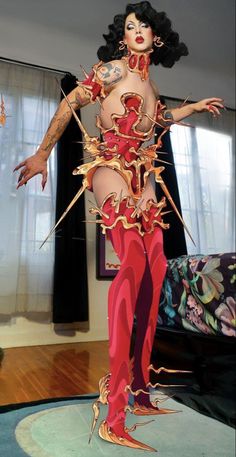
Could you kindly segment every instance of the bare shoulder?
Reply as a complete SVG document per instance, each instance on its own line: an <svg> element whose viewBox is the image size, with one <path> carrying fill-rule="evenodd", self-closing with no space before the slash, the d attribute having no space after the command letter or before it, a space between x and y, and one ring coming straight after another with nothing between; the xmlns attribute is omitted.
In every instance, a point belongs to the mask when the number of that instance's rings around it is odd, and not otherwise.
<svg viewBox="0 0 236 457"><path fill-rule="evenodd" d="M126 76L127 70L125 65L123 61L119 60L114 60L106 63L102 63L98 68L97 73L98 78L107 86L113 85L117 83L121 80Z"/></svg>
<svg viewBox="0 0 236 457"><path fill-rule="evenodd" d="M150 80L150 83L154 92L156 99L159 99L160 98L160 94L157 84L152 80Z"/></svg>

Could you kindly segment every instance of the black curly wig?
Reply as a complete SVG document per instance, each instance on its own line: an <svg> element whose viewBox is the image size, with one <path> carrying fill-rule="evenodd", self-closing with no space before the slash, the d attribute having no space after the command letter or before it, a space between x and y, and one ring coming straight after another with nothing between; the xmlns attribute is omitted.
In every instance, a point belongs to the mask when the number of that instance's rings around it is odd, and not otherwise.
<svg viewBox="0 0 236 457"><path fill-rule="evenodd" d="M156 36L160 36L161 40L164 44L163 46L158 48L154 46L154 51L150 55L151 64L161 64L165 67L172 67L176 61L177 61L181 58L179 57L188 55L188 50L185 44L179 41L179 37L178 33L174 32L171 27L171 22L164 12L157 12L148 1L143 1L139 3L131 4L127 5L125 14L115 15L113 24L109 25L109 33L103 36L107 43L106 45L99 48L97 54L99 59L105 62L117 59L121 59L125 52L119 50L119 41L123 40L125 23L126 17L133 12L138 20L148 23Z"/></svg>

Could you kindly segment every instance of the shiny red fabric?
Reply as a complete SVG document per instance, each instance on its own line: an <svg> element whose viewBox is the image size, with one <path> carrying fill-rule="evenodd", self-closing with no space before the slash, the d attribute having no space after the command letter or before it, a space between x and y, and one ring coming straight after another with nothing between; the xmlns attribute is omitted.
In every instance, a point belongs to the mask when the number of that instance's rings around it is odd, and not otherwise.
<svg viewBox="0 0 236 457"><path fill-rule="evenodd" d="M117 155L123 156L126 162L130 163L132 161L137 159L137 153L143 141L145 142L144 133L135 129L135 125L137 125L139 118L139 113L142 101L139 97L134 95L125 97L124 102L125 112L122 117L116 116L113 117L113 127L103 134L103 138L107 145L107 149L104 153L104 158L108 160ZM137 180L136 176L135 167L131 165L132 166L127 167L133 174L131 185L134 192L136 191ZM144 167L140 168L141 180L141 186L143 183L143 175L145 171ZM116 152L109 152L116 147Z"/></svg>
<svg viewBox="0 0 236 457"><path fill-rule="evenodd" d="M131 385L135 390L140 388L147 391L146 385L149 380L149 373L148 369L155 332L158 312L160 293L167 266L167 262L163 250L163 239L161 227L155 227L153 233L147 233L142 237L135 226L128 229L123 226L122 222L118 220L114 228L109 231L110 239L114 249L121 262L120 268L109 289L108 300L109 346L109 358L111 378L109 382L108 413L106 420L109 426L118 436L128 437L124 430L125 420L125 408L128 403L128 394L126 390L126 385ZM119 211L116 212L110 196L103 205L103 211L109 218L103 217L104 224L110 225L120 216L125 216L128 222L133 223L142 220L137 217L131 217L134 208L126 207L126 199L120 203ZM134 354L134 366L132 366L129 357L132 330L135 312L136 314L136 344ZM141 405L150 406L149 395L141 394L135 399Z"/></svg>
<svg viewBox="0 0 236 457"><path fill-rule="evenodd" d="M91 91L91 97L92 101L95 101L96 99L100 94L102 86L103 85L98 83L100 82L94 80L95 74L95 73L96 72L92 71L85 80L80 83L85 86L89 86L89 90Z"/></svg>

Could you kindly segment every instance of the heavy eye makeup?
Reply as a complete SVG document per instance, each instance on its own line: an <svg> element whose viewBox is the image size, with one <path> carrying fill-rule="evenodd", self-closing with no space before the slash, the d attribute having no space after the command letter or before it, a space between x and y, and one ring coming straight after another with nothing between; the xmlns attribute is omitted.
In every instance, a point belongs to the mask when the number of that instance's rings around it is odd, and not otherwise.
<svg viewBox="0 0 236 457"><path fill-rule="evenodd" d="M134 29L134 24L128 23L126 27L127 30L131 30Z"/></svg>
<svg viewBox="0 0 236 457"><path fill-rule="evenodd" d="M135 27L136 26L132 23L128 23L126 27L127 30L133 30ZM143 23L138 24L143 28L148 28L150 27L148 23L143 22Z"/></svg>

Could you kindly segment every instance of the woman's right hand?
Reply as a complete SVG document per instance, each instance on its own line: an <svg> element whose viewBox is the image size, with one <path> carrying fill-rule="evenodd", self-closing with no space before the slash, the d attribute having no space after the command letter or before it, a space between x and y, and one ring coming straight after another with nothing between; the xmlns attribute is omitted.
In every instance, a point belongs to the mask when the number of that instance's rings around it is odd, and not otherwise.
<svg viewBox="0 0 236 457"><path fill-rule="evenodd" d="M44 156L42 150L40 154L40 148L34 155L29 157L20 163L14 168L13 172L14 172L20 169L20 176L19 174L17 189L28 182L32 177L38 174L42 174L42 189L43 191L47 181L47 160Z"/></svg>

